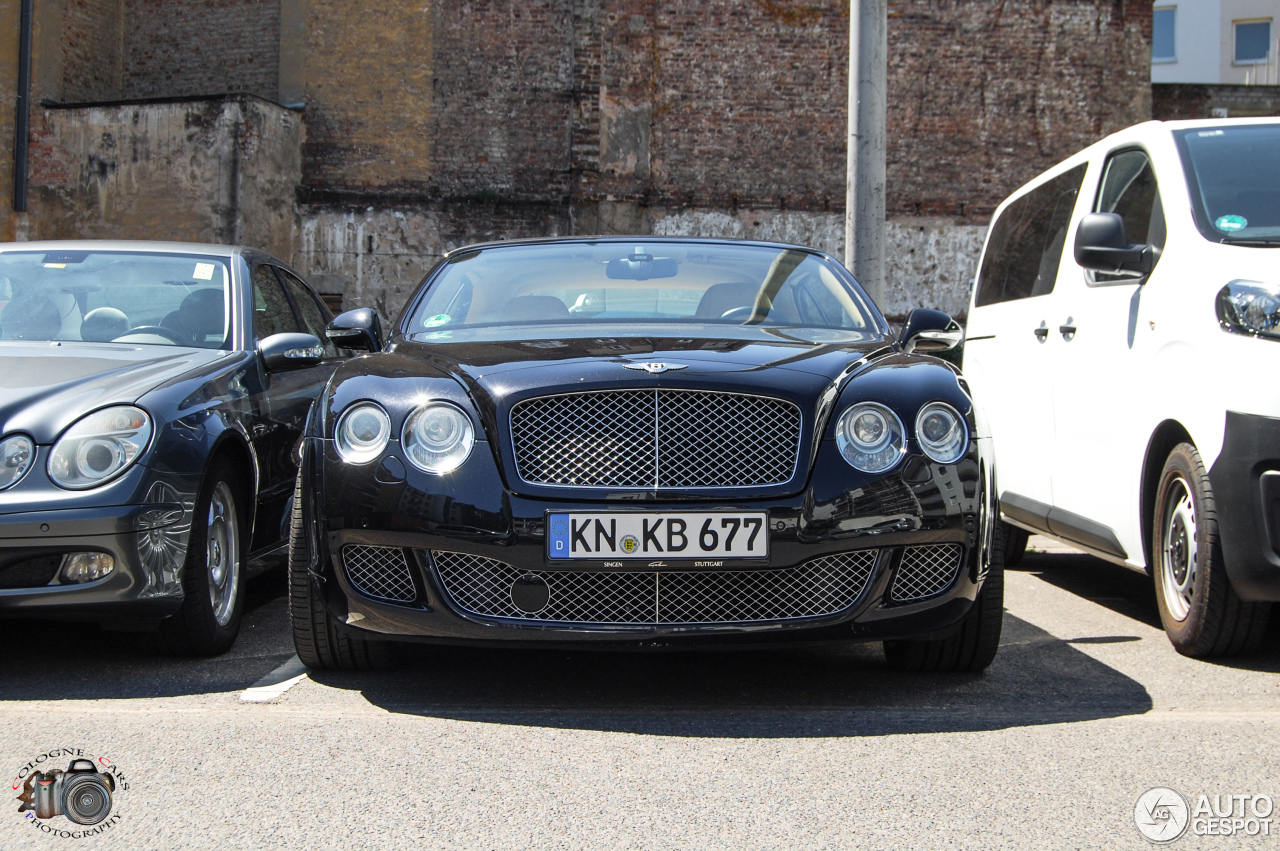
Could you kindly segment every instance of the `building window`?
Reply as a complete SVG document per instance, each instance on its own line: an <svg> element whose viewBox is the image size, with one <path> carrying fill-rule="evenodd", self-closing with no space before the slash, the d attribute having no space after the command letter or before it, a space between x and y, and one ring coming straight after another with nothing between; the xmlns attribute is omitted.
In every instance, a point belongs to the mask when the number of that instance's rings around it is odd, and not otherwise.
<svg viewBox="0 0 1280 851"><path fill-rule="evenodd" d="M1261 21L1239 21L1234 23L1234 64L1240 65L1253 64L1264 64L1270 61L1272 20Z"/></svg>
<svg viewBox="0 0 1280 851"><path fill-rule="evenodd" d="M1155 8L1153 15L1153 29L1152 62L1176 62L1175 38L1176 16L1176 7Z"/></svg>

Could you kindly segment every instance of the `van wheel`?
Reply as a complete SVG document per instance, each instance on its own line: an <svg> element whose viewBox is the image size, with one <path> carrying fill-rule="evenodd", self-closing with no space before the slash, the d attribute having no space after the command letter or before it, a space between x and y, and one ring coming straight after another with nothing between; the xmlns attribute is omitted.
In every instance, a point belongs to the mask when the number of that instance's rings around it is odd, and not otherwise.
<svg viewBox="0 0 1280 851"><path fill-rule="evenodd" d="M337 670L387 670L395 667L396 660L391 643L370 640L355 636L340 628L323 604L315 581L309 571L309 547L302 506L302 478L300 472L295 489L291 520L288 564L289 584L289 612L295 648L300 660L310 668Z"/></svg>
<svg viewBox="0 0 1280 851"><path fill-rule="evenodd" d="M883 645L885 657L890 667L900 671L921 672L981 672L991 664L999 647L1003 617L1004 544L1003 535L1005 524L996 523L988 573L976 600L954 634L940 639L905 639L885 641Z"/></svg>
<svg viewBox="0 0 1280 851"><path fill-rule="evenodd" d="M246 546L244 512L248 505L240 500L244 491L232 467L224 460L215 464L206 475L194 509L182 579L184 599L180 611L160 624L161 638L171 653L192 656L215 656L226 652L236 640L243 612L244 598L243 558Z"/></svg>
<svg viewBox="0 0 1280 851"><path fill-rule="evenodd" d="M1258 649L1264 638L1270 604L1244 602L1236 595L1229 582L1219 542L1214 500L1207 473L1196 448L1187 442L1176 446L1168 457L1160 479L1155 506L1152 547L1157 604L1166 633L1178 653L1195 658L1238 655Z"/></svg>
<svg viewBox="0 0 1280 851"><path fill-rule="evenodd" d="M1003 532L1005 545L1004 550L1004 566L1009 567L1015 567L1021 563L1025 554L1029 539L1030 532L1002 521L996 521Z"/></svg>

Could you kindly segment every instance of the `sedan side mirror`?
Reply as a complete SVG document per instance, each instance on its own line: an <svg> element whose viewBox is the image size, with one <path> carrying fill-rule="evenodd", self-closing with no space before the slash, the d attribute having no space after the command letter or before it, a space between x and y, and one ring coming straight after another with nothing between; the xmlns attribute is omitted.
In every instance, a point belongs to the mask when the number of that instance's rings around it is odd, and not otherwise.
<svg viewBox="0 0 1280 851"><path fill-rule="evenodd" d="M1129 244L1123 219L1116 213L1089 213L1082 219L1077 229L1074 247L1074 256L1077 263L1085 269L1111 274L1128 273L1138 276L1145 276L1151 272L1157 258L1157 250L1153 245Z"/></svg>
<svg viewBox="0 0 1280 851"><path fill-rule="evenodd" d="M320 339L310 334L290 332L271 335L258 342L258 351L268 372L282 372L306 368L318 365L324 357L324 349Z"/></svg>
<svg viewBox="0 0 1280 851"><path fill-rule="evenodd" d="M358 308L341 313L331 321L325 331L326 336L338 346L343 348L375 352L382 350L384 340L381 323L377 314L372 308Z"/></svg>
<svg viewBox="0 0 1280 851"><path fill-rule="evenodd" d="M947 313L927 308L917 308L910 313L898 341L905 354L918 353L936 353L953 349L963 341L964 332L960 325Z"/></svg>

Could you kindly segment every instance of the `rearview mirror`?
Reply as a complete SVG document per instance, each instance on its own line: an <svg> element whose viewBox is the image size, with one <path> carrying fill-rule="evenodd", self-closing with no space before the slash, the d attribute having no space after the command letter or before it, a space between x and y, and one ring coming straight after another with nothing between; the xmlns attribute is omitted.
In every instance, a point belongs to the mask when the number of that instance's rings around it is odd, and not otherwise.
<svg viewBox="0 0 1280 851"><path fill-rule="evenodd" d="M924 308L917 308L910 313L899 337L899 342L904 354L921 353L929 354L947 351L954 348L962 342L964 335L963 329L949 314L936 310Z"/></svg>
<svg viewBox="0 0 1280 851"><path fill-rule="evenodd" d="M678 273L678 262L672 257L655 257L649 254L636 254L627 257L611 260L606 264L606 277L610 279L635 280L645 280L675 277Z"/></svg>
<svg viewBox="0 0 1280 851"><path fill-rule="evenodd" d="M1127 273L1137 276L1145 276L1151 272L1157 258L1157 250L1153 245L1130 244L1122 217L1114 213L1089 213L1082 219L1077 229L1074 247L1074 256L1077 263L1084 268L1092 271L1112 274Z"/></svg>
<svg viewBox="0 0 1280 851"><path fill-rule="evenodd" d="M356 308L340 314L331 321L325 331L326 336L338 346L343 348L374 352L380 351L383 346L383 334L380 320L376 312L371 308Z"/></svg>
<svg viewBox="0 0 1280 851"><path fill-rule="evenodd" d="M258 351L268 372L283 372L311 367L319 364L324 357L324 349L320 339L310 334L289 332L271 335L259 341Z"/></svg>

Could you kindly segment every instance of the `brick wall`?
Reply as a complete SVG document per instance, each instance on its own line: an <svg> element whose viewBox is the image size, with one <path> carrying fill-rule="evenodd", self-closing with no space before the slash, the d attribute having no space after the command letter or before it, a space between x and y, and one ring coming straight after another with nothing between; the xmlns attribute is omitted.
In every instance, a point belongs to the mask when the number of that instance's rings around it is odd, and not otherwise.
<svg viewBox="0 0 1280 851"><path fill-rule="evenodd" d="M82 102L120 98L122 68L120 46L124 29L123 0L64 0L63 15L60 43L63 78L61 98L65 102Z"/></svg>
<svg viewBox="0 0 1280 851"><path fill-rule="evenodd" d="M1274 116L1280 115L1280 86L1256 86L1181 84L1156 84L1152 86L1153 97L1152 108L1153 118L1160 120L1195 119L1221 117L1221 113L1215 117L1214 110L1225 110L1227 117Z"/></svg>

